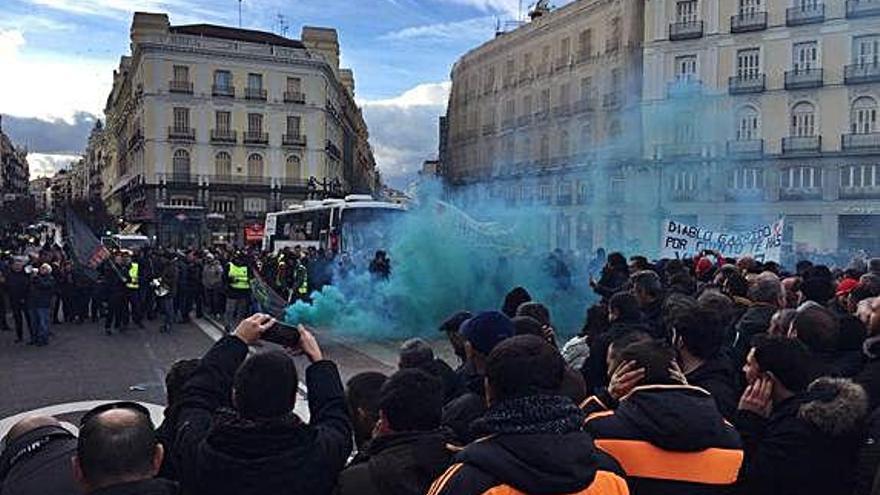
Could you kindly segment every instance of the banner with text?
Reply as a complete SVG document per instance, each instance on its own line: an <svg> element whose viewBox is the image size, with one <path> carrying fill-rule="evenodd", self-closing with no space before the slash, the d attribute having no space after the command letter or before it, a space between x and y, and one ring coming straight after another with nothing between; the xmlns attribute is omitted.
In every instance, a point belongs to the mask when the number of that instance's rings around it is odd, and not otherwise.
<svg viewBox="0 0 880 495"><path fill-rule="evenodd" d="M739 257L749 255L760 261L780 261L784 227L784 219L780 219L772 223L758 226L748 231L740 232L723 231L698 225L692 225L666 219L662 225L660 258L679 259L697 256L704 250L718 251L724 257Z"/></svg>

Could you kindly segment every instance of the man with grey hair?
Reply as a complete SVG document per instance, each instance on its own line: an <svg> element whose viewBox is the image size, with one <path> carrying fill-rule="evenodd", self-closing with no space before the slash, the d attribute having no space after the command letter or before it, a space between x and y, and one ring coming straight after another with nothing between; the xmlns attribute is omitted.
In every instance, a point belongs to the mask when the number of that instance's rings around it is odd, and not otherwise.
<svg viewBox="0 0 880 495"><path fill-rule="evenodd" d="M749 289L749 298L753 303L745 312L735 326L734 356L738 369L745 363L746 357L751 345L752 339L755 335L767 333L772 318L776 311L785 306L784 290L778 276L770 272L763 272L755 278L753 285Z"/></svg>
<svg viewBox="0 0 880 495"><path fill-rule="evenodd" d="M434 360L434 354L432 349L426 341L420 338L415 338L405 341L401 346L399 356L399 368L417 368Z"/></svg>
<svg viewBox="0 0 880 495"><path fill-rule="evenodd" d="M643 317L643 323L649 328L649 332L654 338L663 339L667 337L667 332L664 325L663 314L663 307L664 293L662 284L659 276L656 272L649 270L642 270L631 275L630 279L630 283L632 287L632 292L636 299Z"/></svg>

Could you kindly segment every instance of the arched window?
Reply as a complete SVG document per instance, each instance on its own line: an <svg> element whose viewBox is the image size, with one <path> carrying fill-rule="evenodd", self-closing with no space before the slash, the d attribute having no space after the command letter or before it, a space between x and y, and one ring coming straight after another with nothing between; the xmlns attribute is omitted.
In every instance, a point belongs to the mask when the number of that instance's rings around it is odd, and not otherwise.
<svg viewBox="0 0 880 495"><path fill-rule="evenodd" d="M868 134L877 132L877 103L874 98L865 96L858 98L853 102L850 119L851 121L851 133L856 134Z"/></svg>
<svg viewBox="0 0 880 495"><path fill-rule="evenodd" d="M260 178L264 176L263 157L259 154L255 153L248 156L247 167L247 173L248 177L256 178Z"/></svg>
<svg viewBox="0 0 880 495"><path fill-rule="evenodd" d="M184 149L178 149L173 153L172 170L174 175L178 177L186 177L190 175L190 155L188 151Z"/></svg>
<svg viewBox="0 0 880 495"><path fill-rule="evenodd" d="M736 141L747 141L761 139L760 122L760 116L758 110L751 106L745 106L737 112L735 124L736 126Z"/></svg>
<svg viewBox="0 0 880 495"><path fill-rule="evenodd" d="M815 135L816 128L815 111L814 105L808 102L798 102L792 109L790 136L795 137L810 137Z"/></svg>
<svg viewBox="0 0 880 495"><path fill-rule="evenodd" d="M301 178L302 171L301 170L301 162L299 157L295 155L292 155L287 158L286 163L286 177L289 179L297 179Z"/></svg>
<svg viewBox="0 0 880 495"><path fill-rule="evenodd" d="M232 168L231 157L229 153L225 152L218 152L215 157L215 172L217 176L224 177L230 177L232 174Z"/></svg>
<svg viewBox="0 0 880 495"><path fill-rule="evenodd" d="M562 131L560 135L559 147L559 151L558 155L561 157L568 157L570 153L570 144L569 133L566 131Z"/></svg>

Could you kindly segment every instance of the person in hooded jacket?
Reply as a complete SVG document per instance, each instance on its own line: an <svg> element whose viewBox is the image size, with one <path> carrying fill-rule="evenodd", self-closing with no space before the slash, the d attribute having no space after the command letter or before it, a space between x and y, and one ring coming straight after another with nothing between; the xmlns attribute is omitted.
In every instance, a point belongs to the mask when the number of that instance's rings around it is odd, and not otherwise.
<svg viewBox="0 0 880 495"><path fill-rule="evenodd" d="M340 474L337 495L424 495L433 482L451 463L452 451L447 448L447 433L440 429L441 412L444 398L436 392L442 385L438 379L419 369L403 369L392 375L382 387L379 397L379 420L374 430L374 436L365 451L360 453L357 459Z"/></svg>
<svg viewBox="0 0 880 495"><path fill-rule="evenodd" d="M867 398L863 388L849 380L823 377L813 381L815 375L813 358L803 344L794 339L775 336L759 336L753 343L744 370L749 385L740 400L735 423L742 436L746 455L741 477L744 492L753 495L819 495L852 493L858 454L862 436L862 425L867 413Z"/></svg>
<svg viewBox="0 0 880 495"><path fill-rule="evenodd" d="M621 397L616 409L595 412L587 417L583 428L595 439L595 446L615 458L625 472L633 493L637 495L672 494L680 495L732 493L743 458L740 439L735 429L725 422L711 395L703 389L685 384L680 373L673 368L674 352L667 344L653 340L632 343L620 351L618 365L612 382L625 381L626 374L642 377L628 382L635 387Z"/></svg>
<svg viewBox="0 0 880 495"><path fill-rule="evenodd" d="M603 301L607 301L615 294L623 290L629 280L629 268L625 258L620 252L615 252L608 255L606 263L602 269L599 281L594 280L592 274L590 275L589 284L592 289L597 295L601 296Z"/></svg>
<svg viewBox="0 0 880 495"><path fill-rule="evenodd" d="M541 338L533 335L519 335L506 340L497 345L487 359L487 399L490 405L485 415L473 425L483 438L466 447L455 456L453 465L433 483L428 495L535 494L621 495L629 493L627 484L613 460L597 451L590 436L581 429L583 414L569 398L557 394L566 365L558 351Z"/></svg>
<svg viewBox="0 0 880 495"><path fill-rule="evenodd" d="M291 356L281 350L259 353L247 359L249 345L255 344L264 332L276 323L270 316L256 314L242 321L233 334L220 339L203 358L193 375L185 384L176 415L176 463L184 491L193 495L322 495L332 493L338 476L352 450L352 430L340 376L334 363L325 359L311 332L300 326L300 349L312 364L306 369L310 421L307 425L293 413L298 387L296 368ZM228 409L230 397L233 409Z"/></svg>
<svg viewBox="0 0 880 495"><path fill-rule="evenodd" d="M778 278L772 274L766 273L760 275L753 286L748 290L749 298L752 302L735 326L735 335L733 356L735 360L735 365L739 368L744 364L753 336L761 334L766 334L769 329L771 320L776 311L784 306L785 300L782 285Z"/></svg>
<svg viewBox="0 0 880 495"><path fill-rule="evenodd" d="M591 344L590 353L582 370L586 384L587 393L591 394L608 385L608 376L607 353L611 342L625 334L635 331L648 332L648 327L642 323L642 316L635 296L627 292L622 292L611 296L608 305L608 318L610 325L608 330L596 336Z"/></svg>

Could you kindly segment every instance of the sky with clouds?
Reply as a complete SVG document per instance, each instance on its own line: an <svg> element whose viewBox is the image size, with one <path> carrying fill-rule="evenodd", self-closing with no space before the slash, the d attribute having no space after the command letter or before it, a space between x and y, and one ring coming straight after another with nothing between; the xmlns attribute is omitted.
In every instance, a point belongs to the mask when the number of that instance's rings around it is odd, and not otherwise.
<svg viewBox="0 0 880 495"><path fill-rule="evenodd" d="M437 117L445 112L450 67L463 52L493 37L496 21L516 18L520 0L242 0L243 27L279 32L278 14L283 15L291 37L297 37L303 25L329 26L339 30L343 64L355 71L358 102L363 106L380 170L389 180L412 175L424 160L437 154ZM238 0L4 0L0 21L0 105L4 129L17 141L32 149L39 173L49 173L83 150L88 130L100 114L111 84L112 71L120 56L128 52L131 15L134 11L169 12L172 24L207 23L238 25Z"/></svg>

